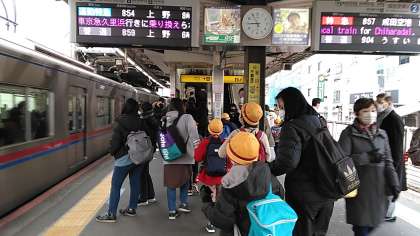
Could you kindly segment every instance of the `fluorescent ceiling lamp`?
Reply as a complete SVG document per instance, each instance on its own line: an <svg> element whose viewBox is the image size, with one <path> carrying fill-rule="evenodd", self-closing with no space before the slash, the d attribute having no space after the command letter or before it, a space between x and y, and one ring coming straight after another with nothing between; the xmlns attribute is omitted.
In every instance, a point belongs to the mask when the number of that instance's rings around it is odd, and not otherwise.
<svg viewBox="0 0 420 236"><path fill-rule="evenodd" d="M161 84L161 83L156 80L151 76L144 70L133 60L129 57L127 55L127 61L139 71L143 73L144 75L157 84L163 88L167 88ZM118 54L123 57L125 57L125 53L120 49L116 49L117 54Z"/></svg>

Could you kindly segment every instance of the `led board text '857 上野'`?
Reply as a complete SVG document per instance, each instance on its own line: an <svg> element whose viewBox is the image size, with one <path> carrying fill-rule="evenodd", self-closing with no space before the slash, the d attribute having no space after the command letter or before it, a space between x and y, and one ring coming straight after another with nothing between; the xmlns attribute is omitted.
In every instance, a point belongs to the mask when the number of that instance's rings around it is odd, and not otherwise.
<svg viewBox="0 0 420 236"><path fill-rule="evenodd" d="M394 4L395 8L390 8L390 4L381 5L375 2L375 5L362 7L358 6L361 10L357 12L356 7L348 8L344 5L341 10L321 8L321 12L316 12L317 21L319 29L317 27L317 41L316 50L323 51L363 52L406 53L416 53L420 52L420 15L416 12L410 11L410 4Z"/></svg>
<svg viewBox="0 0 420 236"><path fill-rule="evenodd" d="M191 37L192 11L191 7L144 5L85 3L78 3L76 10L77 29L76 42L80 44L91 45L119 45L134 46L157 47L191 47Z"/></svg>

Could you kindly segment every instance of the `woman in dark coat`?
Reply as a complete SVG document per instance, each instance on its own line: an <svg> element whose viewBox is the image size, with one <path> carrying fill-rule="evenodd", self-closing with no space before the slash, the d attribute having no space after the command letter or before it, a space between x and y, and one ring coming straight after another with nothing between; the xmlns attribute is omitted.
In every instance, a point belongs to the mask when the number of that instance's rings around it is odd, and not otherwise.
<svg viewBox="0 0 420 236"><path fill-rule="evenodd" d="M354 111L357 117L352 125L348 126L341 134L339 142L344 152L352 158L355 164L360 180L360 185L356 197L346 199L346 205L347 223L352 224L355 235L360 236L368 235L370 233L383 222L386 214L387 198L387 190L393 195L393 202L397 199L400 192L400 184L394 167L389 145L388 138L384 130L378 129L376 125L376 118L377 114L373 99L361 98L354 103Z"/></svg>
<svg viewBox="0 0 420 236"><path fill-rule="evenodd" d="M286 202L295 210L298 215L298 220L294 229L293 235L298 236L326 235L328 230L329 223L334 207L334 201L323 196L322 192L319 191L319 186L316 181L318 167L312 152L305 148L310 140L311 136L308 131L295 126L304 126L308 129L315 129L320 128L325 125L317 112L309 105L301 92L297 88L290 87L281 91L276 97L279 108L285 110L285 121L276 151L276 159L270 165L271 172L277 176L286 174L285 184L286 196Z"/></svg>

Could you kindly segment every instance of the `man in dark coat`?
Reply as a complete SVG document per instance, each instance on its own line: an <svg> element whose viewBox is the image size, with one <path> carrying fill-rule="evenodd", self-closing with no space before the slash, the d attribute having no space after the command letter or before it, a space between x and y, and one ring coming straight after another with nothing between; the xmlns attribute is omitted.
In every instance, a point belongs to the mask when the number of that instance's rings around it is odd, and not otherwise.
<svg viewBox="0 0 420 236"><path fill-rule="evenodd" d="M321 236L327 234L329 223L334 207L334 200L324 197L319 190L319 186L316 181L317 173L317 165L312 153L305 148L310 140L311 136L306 130L296 128L295 123L304 123L306 127L314 129L322 127L322 122L318 113L307 103L305 98L301 92L295 88L290 87L281 91L276 98L280 109L285 109L285 121L276 151L276 159L270 165L271 172L277 176L286 174L285 184L286 196L286 202L295 210L298 215L298 220L294 229L293 236L310 236L314 235Z"/></svg>
<svg viewBox="0 0 420 236"><path fill-rule="evenodd" d="M392 101L392 97L384 93L377 95L376 103L378 114L378 118L377 123L380 129L385 130L389 139L389 141L393 162L394 160L394 166L400 181L401 191L407 191L407 185L405 163L403 156L404 151L403 149L404 127L403 121L399 115L393 110ZM393 222L397 221L394 215L395 207L395 203L390 201L386 217L386 221Z"/></svg>

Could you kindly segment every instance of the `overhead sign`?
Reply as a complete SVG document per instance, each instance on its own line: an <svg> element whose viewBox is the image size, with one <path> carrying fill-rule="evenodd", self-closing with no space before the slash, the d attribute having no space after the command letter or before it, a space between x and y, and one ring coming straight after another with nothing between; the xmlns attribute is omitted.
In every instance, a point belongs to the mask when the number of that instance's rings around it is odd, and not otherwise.
<svg viewBox="0 0 420 236"><path fill-rule="evenodd" d="M395 53L399 52L408 53L416 53L420 52L420 4L416 3L361 3L357 4L349 3L335 2L317 1L315 5L314 17L314 51L340 51L363 52L376 52Z"/></svg>
<svg viewBox="0 0 420 236"><path fill-rule="evenodd" d="M240 8L206 8L204 18L204 37L203 39L205 44L239 44L240 42L241 29L240 18Z"/></svg>
<svg viewBox="0 0 420 236"><path fill-rule="evenodd" d="M272 39L272 44L277 45L309 45L309 9L301 9L279 8L274 8L273 13L274 27Z"/></svg>
<svg viewBox="0 0 420 236"><path fill-rule="evenodd" d="M211 83L212 81L212 76L210 75L181 75L180 79L182 83ZM244 82L244 77L241 75L237 75L239 76L224 76L224 83L237 84L243 84Z"/></svg>
<svg viewBox="0 0 420 236"><path fill-rule="evenodd" d="M373 92L365 92L363 93L358 93L350 94L350 104L354 104L358 99L363 98L373 98Z"/></svg>
<svg viewBox="0 0 420 236"><path fill-rule="evenodd" d="M111 45L130 46L186 48L191 46L192 7L179 6L153 5L118 4L105 3L77 2L74 14L76 14L75 23L76 43L84 45Z"/></svg>
<svg viewBox="0 0 420 236"><path fill-rule="evenodd" d="M248 86L248 102L252 102L259 103L260 101L260 83L261 77L260 64L256 63L249 63Z"/></svg>

